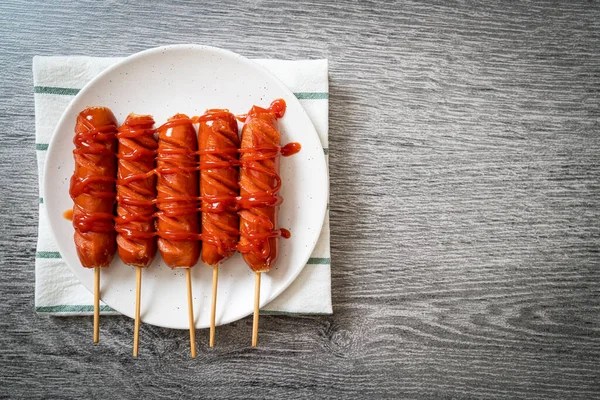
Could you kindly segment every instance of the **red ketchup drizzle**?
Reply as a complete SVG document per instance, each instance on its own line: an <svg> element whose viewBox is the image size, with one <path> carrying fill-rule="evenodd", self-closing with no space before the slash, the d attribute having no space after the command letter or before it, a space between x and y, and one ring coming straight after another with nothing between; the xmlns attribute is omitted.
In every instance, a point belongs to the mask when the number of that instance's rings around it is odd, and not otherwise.
<svg viewBox="0 0 600 400"><path fill-rule="evenodd" d="M165 231L160 231L156 233L158 237L172 241L198 241L202 240L202 235L198 233L191 232L171 231L167 230Z"/></svg>
<svg viewBox="0 0 600 400"><path fill-rule="evenodd" d="M273 112L275 116L277 119L281 119L284 115L286 110L286 102L282 99L275 99L270 105L268 109L269 111Z"/></svg>
<svg viewBox="0 0 600 400"><path fill-rule="evenodd" d="M285 157L287 157L293 155L297 153L301 150L301 144L297 142L291 142L293 143L289 143L282 148L281 149L281 155Z"/></svg>
<svg viewBox="0 0 600 400"><path fill-rule="evenodd" d="M96 212L91 213L80 213L73 217L73 226L81 232L88 232L105 233L114 232L113 214Z"/></svg>
<svg viewBox="0 0 600 400"><path fill-rule="evenodd" d="M69 210L65 210L62 215L63 215L64 218L70 221L74 220L73 219L73 209L67 209Z"/></svg>
<svg viewBox="0 0 600 400"><path fill-rule="evenodd" d="M105 176L97 176L93 175L82 178L75 175L71 177L70 186L70 196L74 199L82 194L86 194L98 198L111 198L115 196L115 192L102 190L96 190L88 187L97 183L114 183L116 178Z"/></svg>
<svg viewBox="0 0 600 400"><path fill-rule="evenodd" d="M166 122L158 128L156 130L157 132L160 131L175 127L192 123L194 123L194 120L188 117L179 116L179 117ZM175 150L177 149L173 149L171 150Z"/></svg>

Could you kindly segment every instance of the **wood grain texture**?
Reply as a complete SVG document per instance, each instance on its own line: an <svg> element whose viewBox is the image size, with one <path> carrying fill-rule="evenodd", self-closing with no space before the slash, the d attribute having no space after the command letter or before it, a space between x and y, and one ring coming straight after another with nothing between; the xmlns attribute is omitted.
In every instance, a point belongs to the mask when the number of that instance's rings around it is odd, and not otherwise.
<svg viewBox="0 0 600 400"><path fill-rule="evenodd" d="M600 9L598 1L509 3L492 1L418 2L353 2L269 1L144 4L132 2L19 2L11 0L0 3L0 188L1 269L0 290L0 397L27 398L282 398L406 397L411 398L590 398L600 396ZM157 45L192 42L224 47L250 57L330 59L330 146L332 258L334 315L325 317L262 316L259 349L250 349L251 317L217 329L217 347L208 350L208 330L198 331L198 359L189 359L188 332L141 326L139 359L132 359L133 320L123 317L103 318L100 345L91 345L92 318L39 318L34 312L34 260L38 203L31 62L33 55L68 55L123 56Z"/></svg>

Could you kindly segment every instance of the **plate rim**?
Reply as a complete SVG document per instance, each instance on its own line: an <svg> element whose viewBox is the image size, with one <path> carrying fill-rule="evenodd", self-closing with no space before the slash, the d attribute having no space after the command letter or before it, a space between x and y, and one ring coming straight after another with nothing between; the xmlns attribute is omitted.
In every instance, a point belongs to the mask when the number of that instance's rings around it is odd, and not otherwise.
<svg viewBox="0 0 600 400"><path fill-rule="evenodd" d="M300 268L288 278L287 282L272 292L271 297L260 301L261 308L274 300L293 284L304 269L319 240L327 214L327 206L329 202L330 190L330 184L329 169L320 138L312 121L304 108L291 90L276 76L260 64L253 60L229 50L213 46L198 44L172 44L146 49L128 56L106 68L84 85L66 107L63 112L54 129L48 146L46 160L44 167L44 196L53 190L50 187L51 183L48 178L50 169L48 161L55 151L57 134L61 126L66 123L69 112L72 111L73 105L79 97L85 95L89 88L115 70L137 59L172 50L182 50L199 51L206 50L231 56L244 63L249 64L265 73L274 80L282 91L287 92L288 97L296 99L302 112L312 128L313 134L317 136L318 146L321 150L318 161L323 163L325 175L323 179L325 200L319 209L310 212L319 212L319 230L311 249ZM63 250L60 241L56 240L56 230L45 201L44 203L48 219L48 224L54 240L59 251ZM223 325L238 321L252 314L252 308L250 311L241 313L230 319L220 319L217 325ZM63 257L63 260L79 283L91 293L93 292L77 275L67 259ZM188 327L179 328L167 323L147 322L142 320L142 322L156 326L174 329L188 329ZM133 319L133 315L124 312L105 302L101 297L100 299L120 314ZM200 321L198 318L196 329L204 329L202 325L198 325ZM194 267L201 267L200 259Z"/></svg>

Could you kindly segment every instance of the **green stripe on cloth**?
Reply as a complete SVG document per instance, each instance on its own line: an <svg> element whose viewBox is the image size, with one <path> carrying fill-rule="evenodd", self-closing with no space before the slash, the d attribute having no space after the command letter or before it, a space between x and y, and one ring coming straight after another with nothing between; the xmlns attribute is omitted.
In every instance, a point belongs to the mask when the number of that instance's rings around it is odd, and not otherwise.
<svg viewBox="0 0 600 400"><path fill-rule="evenodd" d="M67 313L90 312L94 311L94 305L58 305L56 306L48 306L36 307L34 311L41 313ZM99 307L101 312L115 312L117 311L106 305L103 305Z"/></svg>
<svg viewBox="0 0 600 400"><path fill-rule="evenodd" d="M73 96L77 94L80 90L81 89L69 88L54 87L38 86L34 86L34 92L43 94L64 95Z"/></svg>
<svg viewBox="0 0 600 400"><path fill-rule="evenodd" d="M331 262L330 258L309 258L307 265L329 265Z"/></svg>
<svg viewBox="0 0 600 400"><path fill-rule="evenodd" d="M58 259L62 258L59 252L40 251L36 253L36 258L47 259ZM329 265L331 261L330 258L309 258L307 264L312 265Z"/></svg>
<svg viewBox="0 0 600 400"><path fill-rule="evenodd" d="M36 143L36 150L43 151L49 150L48 149L49 144ZM323 151L325 155L328 155L329 153L329 149L327 148L323 148Z"/></svg>
<svg viewBox="0 0 600 400"><path fill-rule="evenodd" d="M298 93L294 93L294 94L297 99L303 100L312 99L310 100L324 99L328 99L328 93L326 92L296 92Z"/></svg>
<svg viewBox="0 0 600 400"><path fill-rule="evenodd" d="M62 258L59 252L42 251L38 251L37 253L36 251L36 258L47 259L58 259Z"/></svg>
<svg viewBox="0 0 600 400"><path fill-rule="evenodd" d="M54 87L42 86L34 86L34 92L42 94L64 95L73 96L78 94L81 89L73 88ZM320 99L328 99L328 92L298 92L293 94L299 99L309 99L313 100Z"/></svg>

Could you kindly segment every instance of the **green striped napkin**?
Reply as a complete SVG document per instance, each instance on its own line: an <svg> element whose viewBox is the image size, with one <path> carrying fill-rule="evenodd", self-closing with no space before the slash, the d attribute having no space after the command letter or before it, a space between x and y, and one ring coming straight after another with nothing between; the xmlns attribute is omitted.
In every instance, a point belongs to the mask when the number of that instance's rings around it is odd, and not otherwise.
<svg viewBox="0 0 600 400"><path fill-rule="evenodd" d="M43 199L43 172L47 149L56 125L68 104L83 86L99 73L121 59L120 58L70 57L48 57L36 56L33 60L33 69L35 106L36 146L40 186L39 227L35 268L36 275L35 294L35 312L59 316L72 315L90 315L93 311L93 296L75 277L59 254L50 230ZM289 288L262 309L262 313L287 314L332 314L331 293L330 247L329 215L327 214L319 241L308 263L299 276ZM327 158L328 148L328 60L283 61L279 60L255 60L276 76L293 91L304 107L319 134ZM103 304L100 310L105 314L113 314L117 312Z"/></svg>

